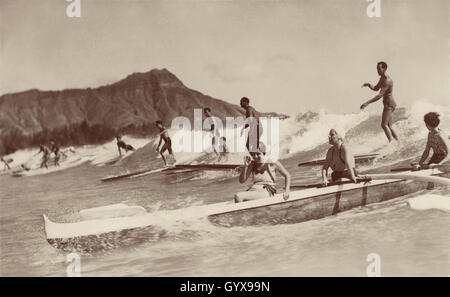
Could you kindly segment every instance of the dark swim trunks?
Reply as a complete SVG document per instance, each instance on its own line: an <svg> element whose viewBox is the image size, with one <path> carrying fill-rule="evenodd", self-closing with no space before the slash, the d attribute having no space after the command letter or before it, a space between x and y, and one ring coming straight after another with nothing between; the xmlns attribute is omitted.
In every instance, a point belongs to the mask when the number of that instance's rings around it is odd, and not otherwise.
<svg viewBox="0 0 450 297"><path fill-rule="evenodd" d="M347 170L343 170L345 171L333 171L331 175L332 180L333 182L339 180L337 179L346 178L351 179L351 175L349 171ZM355 176L357 176L356 170L353 168Z"/></svg>
<svg viewBox="0 0 450 297"><path fill-rule="evenodd" d="M446 156L441 154L433 154L433 155L430 160L428 164L437 164L441 162Z"/></svg>
<svg viewBox="0 0 450 297"><path fill-rule="evenodd" d="M160 151L160 153L162 153L166 150L168 150L169 154L173 154L172 149L172 145L171 140L172 139L168 138L164 145L162 147Z"/></svg>

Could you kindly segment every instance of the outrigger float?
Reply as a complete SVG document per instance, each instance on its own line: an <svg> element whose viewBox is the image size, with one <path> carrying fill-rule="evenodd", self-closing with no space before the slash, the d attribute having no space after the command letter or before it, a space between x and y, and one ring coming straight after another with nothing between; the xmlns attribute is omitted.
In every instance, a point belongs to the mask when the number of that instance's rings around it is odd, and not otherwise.
<svg viewBox="0 0 450 297"><path fill-rule="evenodd" d="M322 218L355 208L388 200L439 186L450 186L450 172L443 172L435 168L418 171L408 171L400 173L367 175L358 183L346 182L325 187L318 185L311 185L293 186L288 200L283 199L282 194L278 194L273 197L239 203L235 203L231 201L206 205L149 213L139 206L130 206L119 204L85 210L80 212L82 220L74 223L54 223L44 214L45 229L48 242L54 246L64 245L72 239L87 236L97 236L107 233L159 225L170 220L174 222L202 218L206 218L215 225L228 227L239 226L290 223L295 223ZM303 188L298 191L294 188Z"/></svg>

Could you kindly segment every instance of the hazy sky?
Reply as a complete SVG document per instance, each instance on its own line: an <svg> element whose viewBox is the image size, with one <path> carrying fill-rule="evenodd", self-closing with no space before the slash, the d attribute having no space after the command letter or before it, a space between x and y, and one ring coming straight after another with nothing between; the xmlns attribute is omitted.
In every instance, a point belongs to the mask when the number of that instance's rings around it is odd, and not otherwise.
<svg viewBox="0 0 450 297"><path fill-rule="evenodd" d="M389 64L388 72L394 80L394 96L399 106L408 106L414 101L424 98L440 104L448 103L450 98L450 0L381 0L381 18L368 18L365 10L369 3L365 0L229 1L81 0L81 18L67 18L65 9L69 3L64 0L0 0L1 19L0 72L0 95L35 88L46 90L93 87L117 81L134 72L145 72L155 68L167 68L188 86L205 94L237 104L241 96L247 96L258 110L283 112L292 115L301 111L325 109L331 112L356 112L362 102L376 95L367 88L361 89L362 82L377 82L376 61L383 60Z"/></svg>

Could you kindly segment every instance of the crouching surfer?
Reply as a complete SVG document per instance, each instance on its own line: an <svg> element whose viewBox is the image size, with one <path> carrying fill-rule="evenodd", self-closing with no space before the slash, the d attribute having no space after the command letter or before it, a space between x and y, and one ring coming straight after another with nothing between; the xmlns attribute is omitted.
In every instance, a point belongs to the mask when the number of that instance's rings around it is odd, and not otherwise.
<svg viewBox="0 0 450 297"><path fill-rule="evenodd" d="M355 163L354 158L348 147L344 144L343 139L339 135L335 129L331 129L328 136L329 142L332 146L328 151L325 162L323 166L322 171L323 185L326 186L328 185L328 181L327 176L328 170L331 166L332 172L332 182L336 182L343 178L347 178L356 183L357 181L356 176Z"/></svg>
<svg viewBox="0 0 450 297"><path fill-rule="evenodd" d="M244 163L243 168L239 177L239 182L242 183L246 182L250 175L252 176L252 185L247 191L235 193L235 202L240 202L272 197L277 193L275 175L275 169L285 178L285 192L283 193L283 197L286 201L289 197L291 180L291 177L289 173L279 161L274 162L265 157L265 147L263 143L260 143L257 152L252 154L253 160L247 155L244 159Z"/></svg>
<svg viewBox="0 0 450 297"><path fill-rule="evenodd" d="M126 154L128 151L132 151L136 150L130 145L125 143L122 139L120 135L119 134L116 138L118 149L120 157L122 157L121 149L124 149Z"/></svg>

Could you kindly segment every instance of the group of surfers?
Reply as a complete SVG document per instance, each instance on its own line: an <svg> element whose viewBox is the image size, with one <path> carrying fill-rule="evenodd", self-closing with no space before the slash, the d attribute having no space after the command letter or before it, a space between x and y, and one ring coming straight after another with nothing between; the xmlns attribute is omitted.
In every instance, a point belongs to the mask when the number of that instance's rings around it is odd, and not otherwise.
<svg viewBox="0 0 450 297"><path fill-rule="evenodd" d="M46 145L41 143L39 146L39 151L33 156L40 154L42 152L43 156L41 160L40 168L48 168L48 161L50 160L52 152L54 155L54 164L55 166L59 166L60 152L60 148L53 140L48 144L50 145ZM21 166L25 168L25 164Z"/></svg>
<svg viewBox="0 0 450 297"><path fill-rule="evenodd" d="M261 126L257 124L257 130L252 132L257 134L258 146L255 152L244 158L244 164L239 179L240 184L246 182L251 175L252 183L249 190L235 194L235 202L239 202L270 197L277 193L276 186L275 172L278 171L285 179L285 190L282 196L286 201L289 197L290 191L291 177L289 173L279 161L274 162L266 157L265 146L259 139ZM336 184L346 178L357 184L358 173L355 168L355 162L353 154L341 135L334 129L330 129L328 137L328 141L332 146L328 149L322 171L322 183L324 187L330 183L328 179L328 168L332 169L331 182ZM426 146L418 164L414 165L413 169L418 170L438 167L450 160L450 141L448 135L439 128L440 123L439 114L435 112L430 112L424 115L424 123L429 131ZM364 83L361 87L368 87L374 91L380 91L377 95L360 106L362 110L368 105L383 98L383 108L381 126L390 143L393 139L398 140L398 136L392 126L393 113L397 105L393 97L393 80L386 74L387 66L386 62L378 62L377 71L380 77L378 83L374 86L369 83ZM240 104L246 111L246 117L257 117L257 113L249 104L248 98L243 97ZM433 154L427 163L431 150L433 150ZM247 139L247 149L251 152Z"/></svg>
<svg viewBox="0 0 450 297"><path fill-rule="evenodd" d="M266 154L266 145L259 140L263 132L263 127L260 121L258 113L250 104L249 98L243 96L240 101L240 106L245 110L246 122L241 131L241 137L247 128L249 129L246 144L249 155L245 156L243 165L238 182L245 183L251 175L252 184L246 192L240 192L235 195L235 201L239 202L273 196L276 192L276 172L280 173L285 179L285 191L282 198L289 199L291 177L289 173L279 161L272 161ZM325 187L329 184L328 175L328 168L332 170L331 179L332 183L338 182L342 179L348 179L356 183L358 175L356 171L354 157L344 139L335 129L330 129L327 141L333 146L327 151L325 162L322 168L322 182ZM426 147L418 164L413 169L433 168L441 165L450 159L450 141L448 135L439 128L439 114L435 112L429 112L424 117L425 124L429 131ZM370 104L383 98L383 107L381 126L389 142L394 139L398 141L398 136L392 126L393 113L396 107L396 103L393 97L393 80L386 74L387 66L386 62L378 62L376 69L380 78L377 84L373 86L369 83L364 83L361 87L368 87L374 91L380 91L377 95L360 106L362 110ZM214 121L215 117L211 114L211 109L207 107L203 110L205 117L213 119L209 130L212 150L220 159L228 153L226 138L220 135L219 127ZM172 142L162 120L155 121L160 137L156 150L161 156L165 166L169 165L164 154L166 150L172 158L174 163L176 162L172 147ZM52 152L55 156L55 165L58 165L59 157L59 147L52 140L49 147L41 144L39 152L43 153L41 168L46 166ZM120 136L116 136L117 144L120 156L122 156L121 148L126 152L136 150L130 145L125 143ZM9 168L8 162L2 158L1 161ZM426 163L432 149L433 155L430 160Z"/></svg>

